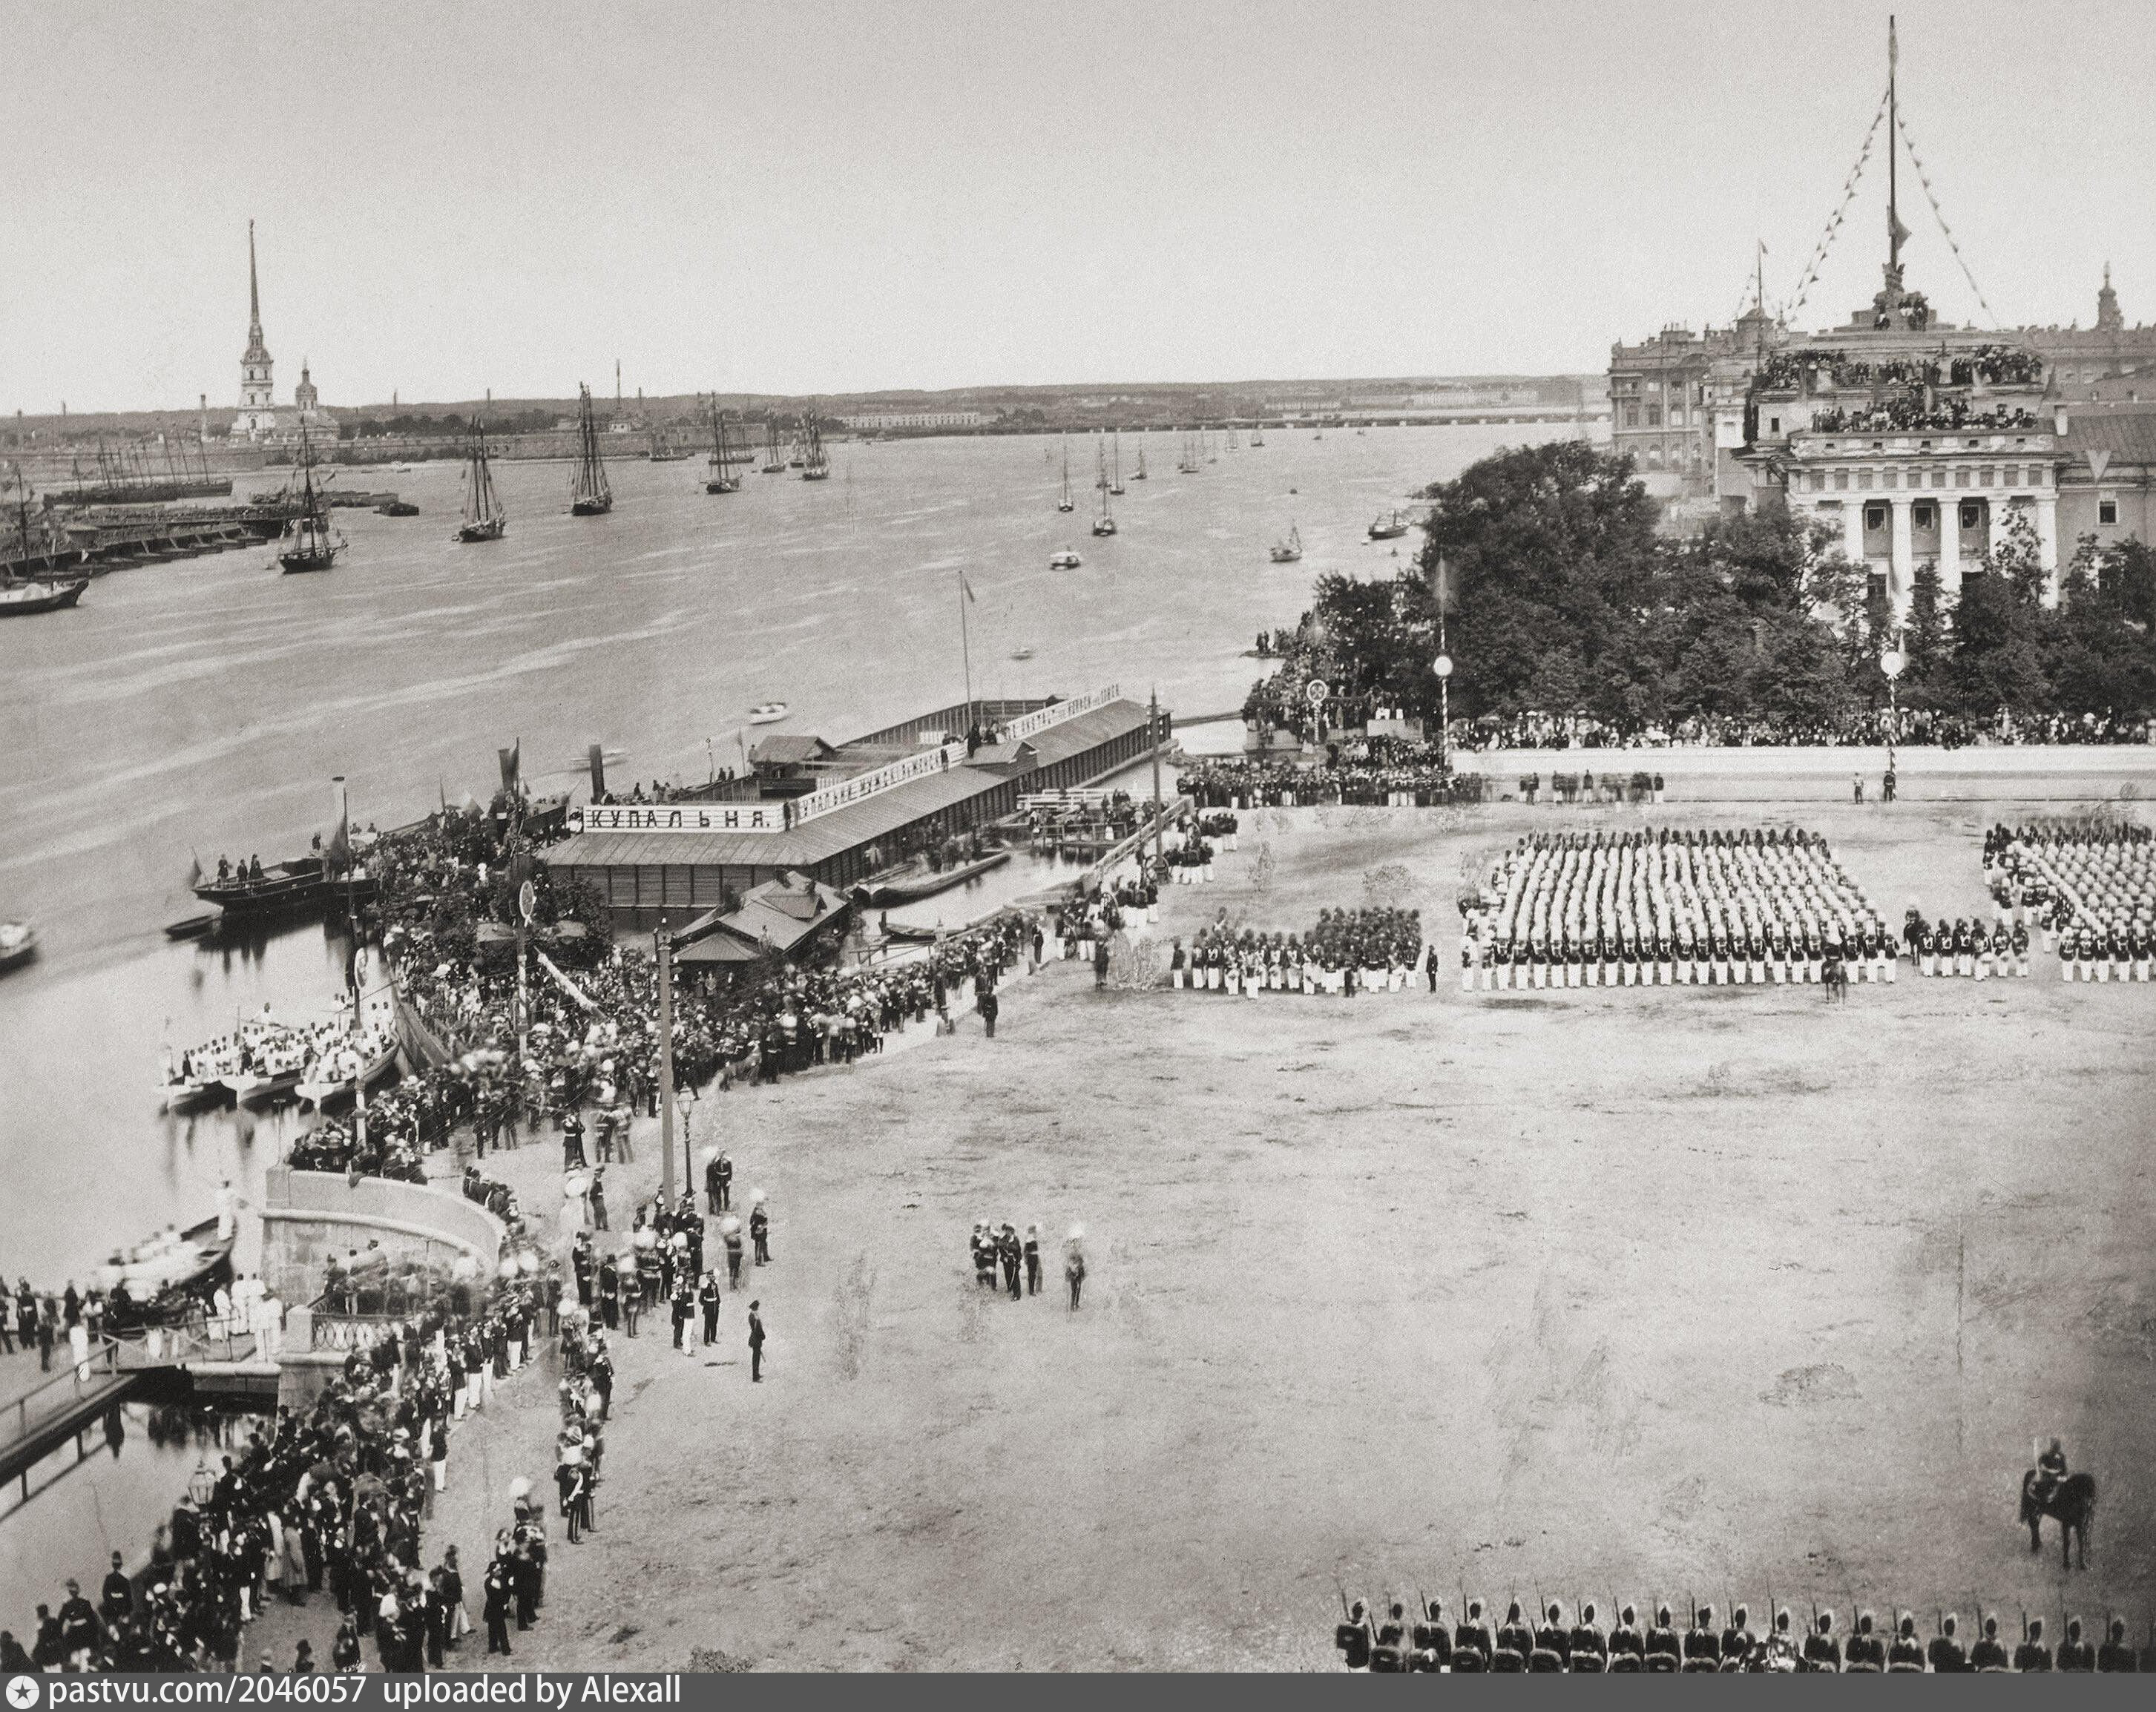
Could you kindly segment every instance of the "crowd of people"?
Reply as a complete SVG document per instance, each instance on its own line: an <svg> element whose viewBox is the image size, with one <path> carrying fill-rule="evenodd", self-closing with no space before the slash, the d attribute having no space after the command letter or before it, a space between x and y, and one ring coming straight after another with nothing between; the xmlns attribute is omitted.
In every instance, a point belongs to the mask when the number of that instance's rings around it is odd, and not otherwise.
<svg viewBox="0 0 2156 1712"><path fill-rule="evenodd" d="M309 1407L283 1407L249 1433L244 1449L222 1457L213 1483L181 1499L153 1538L146 1565L131 1572L116 1551L93 1606L72 1580L57 1611L40 1605L28 1648L0 1632L0 1669L184 1672L240 1669L246 1630L277 1600L299 1607L326 1591L344 1617L326 1668L342 1672L363 1668L362 1642L373 1640L383 1669L436 1668L458 1632L464 1593L454 1547L430 1570L422 1560L421 1528L446 1484L452 1422L482 1388L465 1371L490 1335L501 1361L510 1357L498 1335L520 1315L514 1285L490 1289L464 1315L437 1306L353 1349ZM325 1668L303 1639L290 1668L302 1674Z"/></svg>
<svg viewBox="0 0 2156 1712"><path fill-rule="evenodd" d="M1484 782L1479 775L1456 772L1440 763L1435 746L1408 744L1400 740L1378 739L1338 749L1339 758L1303 762L1250 759L1201 760L1183 766L1177 789L1204 807L1240 809L1328 804L1430 807L1484 801ZM1365 759L1350 759L1351 748L1365 751Z"/></svg>
<svg viewBox="0 0 2156 1712"><path fill-rule="evenodd" d="M1171 987L1253 997L1263 991L1350 997L1360 991L1403 991L1411 982L1423 951L1423 931L1419 910L1377 906L1322 910L1315 927L1304 933L1265 933L1231 925L1224 918L1196 931L1187 948L1179 936L1172 941L1168 973Z"/></svg>
<svg viewBox="0 0 2156 1712"><path fill-rule="evenodd" d="M1463 986L1471 988L1822 982L1830 961L1859 979L1894 980L1898 944L1820 835L1783 828L1650 831L1539 833L1521 838L1495 863L1481 889L1461 897Z"/></svg>
<svg viewBox="0 0 2156 1712"><path fill-rule="evenodd" d="M1756 384L1764 391L1785 392L1801 388L1815 392L1887 387L1904 387L2034 385L2044 379L2041 357L2020 347L1994 341L1937 356L1861 357L1849 352L1815 348L1787 349L1770 354L1759 368Z"/></svg>
<svg viewBox="0 0 2156 1712"><path fill-rule="evenodd" d="M1492 1626L1480 1598L1465 1598L1458 1613L1448 1613L1442 1599L1418 1598L1416 1607L1394 1599L1378 1614L1363 1600L1348 1604L1335 1629L1335 1646L1348 1669L1383 1674L1803 1674L2135 1673L2156 1670L2156 1624L2151 1625L2146 1646L2136 1649L2123 1617L2110 1615L2100 1629L2069 1613L2054 1648L2041 1617L2023 1616L2015 1640L1996 1612L1979 1612L1971 1631L1964 1633L1958 1613L1935 1611L1927 1634L1914 1611L1901 1611L1885 1626L1869 1608L1840 1613L1813 1607L1807 1622L1785 1604L1774 1607L1768 1621L1755 1627L1748 1607L1737 1604L1721 1623L1712 1605L1693 1606L1681 1626L1669 1604L1619 1605L1606 1630L1593 1601L1579 1602L1571 1612L1554 1600L1532 1612L1512 1598L1502 1623Z"/></svg>

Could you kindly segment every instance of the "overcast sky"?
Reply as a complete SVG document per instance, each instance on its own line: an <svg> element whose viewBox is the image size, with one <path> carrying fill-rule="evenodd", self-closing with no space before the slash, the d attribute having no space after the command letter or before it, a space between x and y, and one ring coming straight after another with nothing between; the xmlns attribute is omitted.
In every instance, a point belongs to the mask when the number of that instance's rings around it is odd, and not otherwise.
<svg viewBox="0 0 2156 1712"><path fill-rule="evenodd" d="M1885 88L1887 5L1577 4L965 0L705 0L695 4L123 4L0 0L7 97L0 105L0 410L234 405L245 327L245 223L259 222L264 325L284 401L309 356L326 403L606 390L618 356L630 390L845 390L980 383L1599 370L1613 340L1730 318L1748 295L1755 238L1766 241L1769 304L1790 298ZM1902 111L1974 276L2001 321L2089 322L2107 259L2130 320L2156 320L2156 6L1899 0ZM1878 151L1801 321L1836 322L1878 288L1885 165ZM1914 181L1903 172L1910 277L1956 322L1981 315Z"/></svg>

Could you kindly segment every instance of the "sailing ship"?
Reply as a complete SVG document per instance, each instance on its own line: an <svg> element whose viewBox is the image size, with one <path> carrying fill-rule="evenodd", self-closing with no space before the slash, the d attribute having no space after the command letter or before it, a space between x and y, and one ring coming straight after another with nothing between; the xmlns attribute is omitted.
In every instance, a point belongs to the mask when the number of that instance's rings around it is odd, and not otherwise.
<svg viewBox="0 0 2156 1712"><path fill-rule="evenodd" d="M1055 510L1061 513L1069 513L1075 508L1070 490L1067 437L1066 433L1062 438L1062 466L1060 494Z"/></svg>
<svg viewBox="0 0 2156 1712"><path fill-rule="evenodd" d="M1091 533L1096 536L1111 536L1118 532L1111 512L1109 484L1103 464L1101 474L1097 484L1100 492L1101 512L1091 522Z"/></svg>
<svg viewBox="0 0 2156 1712"><path fill-rule="evenodd" d="M460 542L473 543L500 540L506 535L506 514L492 480L481 421L475 416L471 422L470 450L465 474L463 521L455 538Z"/></svg>
<svg viewBox="0 0 2156 1712"><path fill-rule="evenodd" d="M1226 449L1231 452L1240 448L1238 431L1232 427L1226 433Z"/></svg>
<svg viewBox="0 0 2156 1712"><path fill-rule="evenodd" d="M1110 492L1119 496L1125 493L1120 463L1120 444L1119 430L1111 431L1111 469Z"/></svg>
<svg viewBox="0 0 2156 1712"><path fill-rule="evenodd" d="M736 493L742 489L742 478L733 467L748 456L744 448L738 459L731 442L727 419L716 406L714 394L711 411L714 446L709 459L706 492L714 495Z"/></svg>
<svg viewBox="0 0 2156 1712"><path fill-rule="evenodd" d="M1289 536L1284 540L1275 544L1270 550L1270 557L1273 563L1292 563L1299 561L1303 556L1303 550L1297 527L1291 522Z"/></svg>
<svg viewBox="0 0 2156 1712"><path fill-rule="evenodd" d="M1053 571L1079 568L1082 561L1076 550L1066 547L1057 551L1050 556L1049 567Z"/></svg>
<svg viewBox="0 0 2156 1712"><path fill-rule="evenodd" d="M1183 436L1183 444L1177 467L1178 473L1186 474L1199 473L1200 466L1196 433L1187 430Z"/></svg>
<svg viewBox="0 0 2156 1712"><path fill-rule="evenodd" d="M1368 527L1368 538L1372 541L1395 539L1406 535L1409 525L1406 515L1402 510L1395 509L1374 519Z"/></svg>
<svg viewBox="0 0 2156 1712"><path fill-rule="evenodd" d="M675 444L665 429L654 430L646 459L650 462L685 461L690 454L688 448Z"/></svg>
<svg viewBox="0 0 2156 1712"><path fill-rule="evenodd" d="M1143 481L1148 478L1146 464L1145 437L1142 433L1138 450L1137 466L1132 479Z"/></svg>
<svg viewBox="0 0 2156 1712"><path fill-rule="evenodd" d="M603 515L612 509L613 498L604 469L588 386L580 385L579 452L577 470L572 483L570 515L578 516Z"/></svg>
<svg viewBox="0 0 2156 1712"><path fill-rule="evenodd" d="M783 474L787 461L781 444L779 421L775 415L767 420L767 440L764 462L761 464L760 473L767 474Z"/></svg>
<svg viewBox="0 0 2156 1712"><path fill-rule="evenodd" d="M1252 449L1260 448L1265 444L1261 424L1254 423L1249 443Z"/></svg>
<svg viewBox="0 0 2156 1712"><path fill-rule="evenodd" d="M311 440L303 424L300 450L302 479L300 513L285 526L285 537L291 544L278 556L283 575L328 571L346 544L341 536L336 535L328 528L326 500L312 480L313 463Z"/></svg>
<svg viewBox="0 0 2156 1712"><path fill-rule="evenodd" d="M801 440L803 480L820 481L828 479L830 473L829 459L823 444L819 427L814 418L804 418Z"/></svg>

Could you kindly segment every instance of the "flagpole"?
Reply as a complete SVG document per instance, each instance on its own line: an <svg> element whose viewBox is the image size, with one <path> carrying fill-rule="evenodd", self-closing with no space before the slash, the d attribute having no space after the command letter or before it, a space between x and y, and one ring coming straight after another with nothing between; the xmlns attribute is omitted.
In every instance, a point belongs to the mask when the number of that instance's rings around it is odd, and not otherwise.
<svg viewBox="0 0 2156 1712"><path fill-rule="evenodd" d="M973 696L970 670L970 646L966 608L968 602L968 593L963 567L957 570L962 631L962 652L964 665L967 718L969 726L973 721Z"/></svg>

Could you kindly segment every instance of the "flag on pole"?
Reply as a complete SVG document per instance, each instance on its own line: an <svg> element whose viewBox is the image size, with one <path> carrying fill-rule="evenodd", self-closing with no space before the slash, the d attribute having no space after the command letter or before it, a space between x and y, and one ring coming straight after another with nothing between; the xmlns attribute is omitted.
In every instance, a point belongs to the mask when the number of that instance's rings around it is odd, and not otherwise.
<svg viewBox="0 0 2156 1712"><path fill-rule="evenodd" d="M203 879L203 873L199 861L198 853L191 851L191 861L187 885L190 892L200 885Z"/></svg>
<svg viewBox="0 0 2156 1712"><path fill-rule="evenodd" d="M517 793L521 771L521 738L511 748L497 750L502 788L506 793L513 796Z"/></svg>
<svg viewBox="0 0 2156 1712"><path fill-rule="evenodd" d="M969 582L962 570L959 573L962 589L968 602L977 603L977 597L970 585Z"/></svg>

